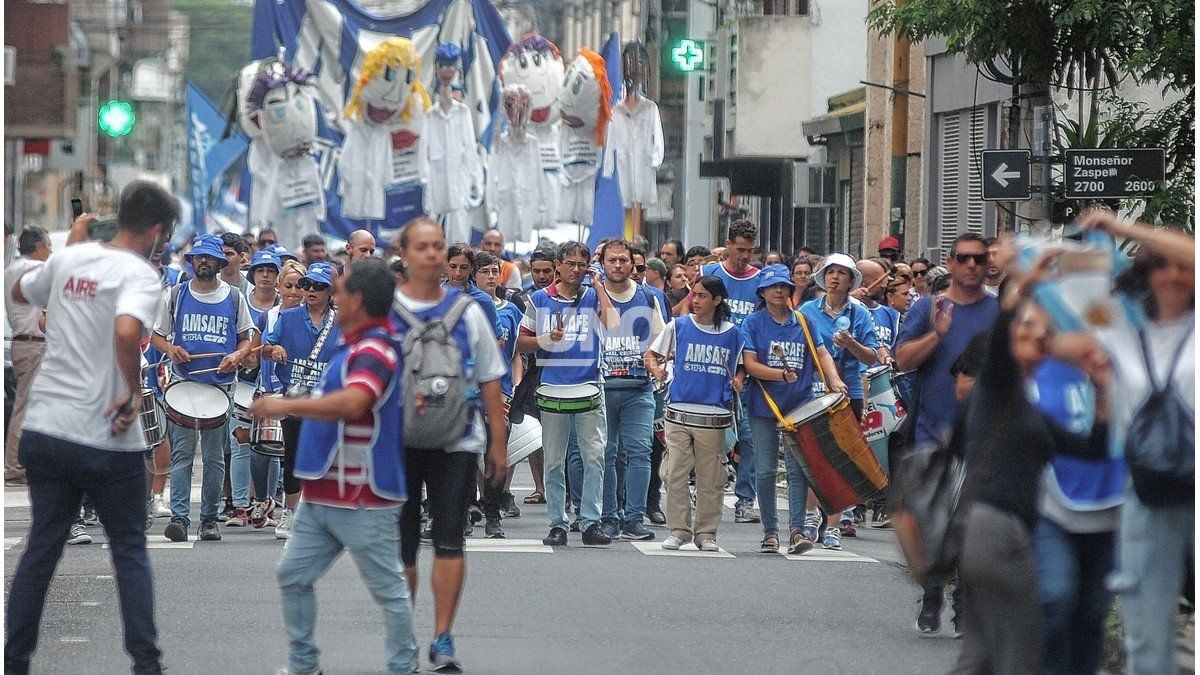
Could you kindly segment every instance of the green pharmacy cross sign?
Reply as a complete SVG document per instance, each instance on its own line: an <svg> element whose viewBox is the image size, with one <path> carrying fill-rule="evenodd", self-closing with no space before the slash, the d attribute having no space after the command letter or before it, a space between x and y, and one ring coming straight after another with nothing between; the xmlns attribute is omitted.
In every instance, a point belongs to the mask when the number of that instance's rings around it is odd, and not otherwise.
<svg viewBox="0 0 1200 675"><path fill-rule="evenodd" d="M118 137L128 135L133 129L136 119L134 111L130 103L126 101L114 99L108 101L101 106L98 112L98 124L101 131L111 137Z"/></svg>
<svg viewBox="0 0 1200 675"><path fill-rule="evenodd" d="M704 60L704 53L700 43L695 40L688 38L680 40L672 50L672 60L682 72L693 72L700 68Z"/></svg>

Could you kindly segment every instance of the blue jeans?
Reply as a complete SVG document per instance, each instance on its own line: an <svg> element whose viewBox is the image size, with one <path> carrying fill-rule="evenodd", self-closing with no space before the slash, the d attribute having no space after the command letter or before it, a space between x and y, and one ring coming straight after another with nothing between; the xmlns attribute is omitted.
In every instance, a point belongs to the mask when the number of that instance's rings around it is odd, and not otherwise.
<svg viewBox="0 0 1200 675"><path fill-rule="evenodd" d="M737 431L737 441L741 444L740 455L734 491L739 505L752 507L755 500L755 483L756 479L755 464L755 451L753 447L753 435L747 409L740 396L735 398L735 408Z"/></svg>
<svg viewBox="0 0 1200 675"><path fill-rule="evenodd" d="M1176 659L1175 619L1189 555L1193 549L1195 513L1193 505L1174 507L1154 507L1143 505L1130 485L1122 510L1118 549L1118 568L1110 583L1110 589L1119 595L1125 625L1126 672L1132 675L1178 673L1179 669Z"/></svg>
<svg viewBox="0 0 1200 675"><path fill-rule="evenodd" d="M780 449L780 433L775 420L751 415L750 424L753 436L758 502L764 533L778 533L776 477L777 460ZM790 452L784 452L788 486L789 526L791 531L802 533L805 519L808 484L800 466Z"/></svg>
<svg viewBox="0 0 1200 675"><path fill-rule="evenodd" d="M1111 532L1076 534L1068 532L1052 520L1041 517L1036 526L1033 541L1043 616L1043 673L1095 673L1099 669L1104 637L1104 623L1112 597L1105 586L1106 578L1113 568L1115 534Z"/></svg>
<svg viewBox="0 0 1200 675"><path fill-rule="evenodd" d="M566 479L568 487L570 503L577 517L580 512L580 505L584 472L583 463L579 448L578 437L572 427L567 446L566 473Z"/></svg>
<svg viewBox="0 0 1200 675"><path fill-rule="evenodd" d="M168 429L171 445L170 496L172 516L182 518L190 526L190 501L193 463L198 444L201 454L203 466L200 511L200 519L217 518L222 497L225 466L223 452L229 437L228 422L218 428L201 431L181 426L169 420Z"/></svg>
<svg viewBox="0 0 1200 675"><path fill-rule="evenodd" d="M8 597L6 621L5 668L11 672L26 672L37 644L39 627L49 586L62 554L70 527L79 514L81 497L90 494L110 545L124 632L124 647L133 660L135 672L156 672L161 660L154 617L152 573L146 550L145 528L147 495L145 466L141 452L120 452L97 449L25 430L20 440L19 459L26 471L32 508L28 542L17 566Z"/></svg>
<svg viewBox="0 0 1200 675"><path fill-rule="evenodd" d="M268 497L276 497L277 491L281 490L281 465L280 458L268 456L252 452L250 462L252 483L256 499L261 501Z"/></svg>
<svg viewBox="0 0 1200 675"><path fill-rule="evenodd" d="M314 585L340 556L343 550L348 551L373 599L383 609L385 625L386 674L397 675L411 673L419 660L412 625L412 607L399 558L399 506L381 509L352 509L302 502L295 515L292 535L277 569L277 579L281 590L283 615L289 640L289 667L292 671L307 672L319 670L319 652L315 638L316 605Z"/></svg>
<svg viewBox="0 0 1200 675"><path fill-rule="evenodd" d="M230 460L228 469L230 477L232 503L234 507L249 508L249 492L251 480L252 451L249 443L243 444L239 443L233 434L235 429L242 428L249 430L250 425L239 420L231 419L229 424L230 440Z"/></svg>
<svg viewBox="0 0 1200 675"><path fill-rule="evenodd" d="M540 420L542 427L542 444L545 456L545 478L548 513L551 527L567 528L565 472L568 438L573 430L577 437L583 466L583 476L577 483L581 485L580 516L580 529L584 530L593 523L598 523L601 517L606 433L605 409L602 396L601 405L597 409L586 413L566 414L542 412Z"/></svg>
<svg viewBox="0 0 1200 675"><path fill-rule="evenodd" d="M602 521L625 524L641 523L645 515L647 494L650 478L651 443L655 405L653 393L648 383L635 388L605 389L605 404L607 424L607 442L604 459L603 503ZM617 502L623 492L623 505ZM624 464L622 472L617 464Z"/></svg>

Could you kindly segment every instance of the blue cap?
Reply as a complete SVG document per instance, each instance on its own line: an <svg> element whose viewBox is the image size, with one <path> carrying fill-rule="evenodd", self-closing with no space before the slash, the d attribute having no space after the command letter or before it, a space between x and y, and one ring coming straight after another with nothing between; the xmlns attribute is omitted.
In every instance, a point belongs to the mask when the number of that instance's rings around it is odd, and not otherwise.
<svg viewBox="0 0 1200 675"><path fill-rule="evenodd" d="M299 261L298 257L283 245L276 244L269 250L274 254L281 264L289 259L292 260Z"/></svg>
<svg viewBox="0 0 1200 675"><path fill-rule="evenodd" d="M765 289L772 286L782 284L786 285L795 290L795 284L791 278L790 272L787 267L781 264L774 264L768 266L762 270L760 280L757 289L760 292Z"/></svg>
<svg viewBox="0 0 1200 675"><path fill-rule="evenodd" d="M260 250L253 255L250 266L251 271L260 266L273 266L278 273L281 266L278 258L272 250Z"/></svg>
<svg viewBox="0 0 1200 675"><path fill-rule="evenodd" d="M435 65L440 65L457 62L462 60L462 50L457 44L451 43L442 43L437 46L435 53Z"/></svg>
<svg viewBox="0 0 1200 675"><path fill-rule="evenodd" d="M194 238L191 250L184 257L190 263L193 257L201 255L207 255L214 258L218 261L218 266L222 268L228 264L223 249L222 240L218 236L210 234L201 234Z"/></svg>
<svg viewBox="0 0 1200 675"><path fill-rule="evenodd" d="M308 267L304 278L314 281L332 285L336 272L333 266L328 263L322 262L316 262Z"/></svg>

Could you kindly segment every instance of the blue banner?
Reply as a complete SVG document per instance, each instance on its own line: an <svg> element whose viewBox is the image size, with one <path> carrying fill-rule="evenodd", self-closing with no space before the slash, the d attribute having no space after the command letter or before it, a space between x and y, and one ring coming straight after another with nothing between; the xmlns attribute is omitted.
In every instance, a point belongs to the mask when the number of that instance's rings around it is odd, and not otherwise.
<svg viewBox="0 0 1200 675"><path fill-rule="evenodd" d="M196 232L206 231L206 219L209 194L213 184L219 181L224 173L248 148L248 139L240 133L235 133L224 139L218 140L226 121L216 107L193 83L189 82L187 88L188 129L192 215L192 221Z"/></svg>
<svg viewBox="0 0 1200 675"><path fill-rule="evenodd" d="M591 250L595 250L603 239L611 237L625 237L625 213L616 168L608 178L603 177L604 168L597 170L593 222L589 235L587 244ZM618 33L612 32L600 53L605 60L609 83L613 93L610 102L615 107L623 90L621 43Z"/></svg>
<svg viewBox="0 0 1200 675"><path fill-rule="evenodd" d="M409 15L388 18L373 16L351 0L318 0L298 1L256 0L251 53L252 60L280 55L281 46L283 58L314 74L312 82L320 92L319 138L313 151L319 165L326 197L327 217L320 229L343 240L355 229L367 229L377 234L380 229L395 229L422 212L422 193L420 189L388 190L385 220L368 222L343 217L336 165L343 142L346 121L343 114L366 52L388 37L399 36L413 40L422 59L422 79L431 92L434 77L433 58L437 43L456 43L462 48L464 101L471 109L479 143L487 149L502 110L497 72L500 59L511 41L502 18L489 0L431 0ZM239 197L244 201L251 199L249 173L243 173Z"/></svg>

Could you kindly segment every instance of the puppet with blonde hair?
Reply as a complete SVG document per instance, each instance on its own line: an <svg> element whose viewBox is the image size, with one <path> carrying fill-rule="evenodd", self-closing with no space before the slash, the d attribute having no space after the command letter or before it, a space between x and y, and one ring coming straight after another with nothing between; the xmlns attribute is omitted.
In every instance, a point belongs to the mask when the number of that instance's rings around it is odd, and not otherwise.
<svg viewBox="0 0 1200 675"><path fill-rule="evenodd" d="M487 197L490 208L497 212L496 226L509 241L522 241L530 239L532 227L547 227L549 210L546 197L539 142L528 130L531 107L531 98L528 88L522 84L509 84L503 89L503 104L507 125L494 141L489 159Z"/></svg>
<svg viewBox="0 0 1200 675"><path fill-rule="evenodd" d="M522 84L529 90L530 106L528 130L539 142L547 208L552 219L558 215L561 190L564 182L560 146L559 100L563 85L564 65L557 46L538 32L530 32L513 42L506 51L500 63L499 76L504 86Z"/></svg>
<svg viewBox="0 0 1200 675"><path fill-rule="evenodd" d="M612 94L605 62L599 54L585 47L576 55L567 69L559 104L562 122L563 162L566 183L563 192L561 219L590 227L593 218L595 194L595 179L602 150L605 144L608 126L612 116L610 103Z"/></svg>
<svg viewBox="0 0 1200 675"><path fill-rule="evenodd" d="M448 242L471 242L471 228L468 211L472 204L478 205L484 186L484 174L470 108L454 95L454 83L461 67L462 51L458 45L451 43L437 45L435 56L435 89L437 99L426 118L427 151L429 166L426 200L427 213L442 224Z"/></svg>
<svg viewBox="0 0 1200 675"><path fill-rule="evenodd" d="M412 41L392 36L365 54L345 115L350 122L338 161L339 181L343 214L350 218L376 221L385 219L388 195L400 192L411 193L411 200L421 203L428 172L423 134L430 98L421 81L421 59Z"/></svg>

